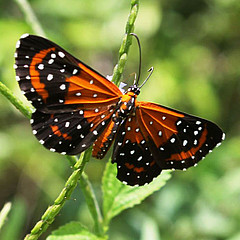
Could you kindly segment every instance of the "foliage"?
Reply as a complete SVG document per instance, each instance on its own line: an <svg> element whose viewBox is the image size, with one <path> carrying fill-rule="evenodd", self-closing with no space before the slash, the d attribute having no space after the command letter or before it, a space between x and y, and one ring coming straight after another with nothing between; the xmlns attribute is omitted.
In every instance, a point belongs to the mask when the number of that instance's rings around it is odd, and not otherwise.
<svg viewBox="0 0 240 240"><path fill-rule="evenodd" d="M238 67L240 60L240 6L238 0L224 1L225 0L167 1L150 0L141 2L134 30L141 39L143 59L143 76L147 75L149 67L154 66L155 70L152 77L144 87L139 97L141 100L153 101L216 121L226 132L226 141L195 168L173 174L172 178L163 189L152 194L156 189L156 185L160 188L170 176L167 171L148 188L133 188L123 185L115 179L115 165L107 164L104 171L105 161L90 160L85 168L85 175L81 175L80 188L76 187L71 196L55 217L54 221L40 239L78 239L79 235L99 239L106 237L106 230L110 239L122 240L139 239L201 239L205 240L218 239L239 239L240 233L239 196L240 192L239 177L240 144L239 125L239 84L240 72ZM0 210L8 200L12 203L12 208L4 220L4 224L0 230L0 239L20 239L30 232L48 205L53 204L69 177L74 171L64 157L50 152L42 148L32 135L28 121L19 113L7 99L0 96ZM76 1L72 0L52 1L35 0L29 1L43 28L46 35L92 67L105 75L111 75L113 67L120 57L123 64L117 74L119 79L126 63L123 79L128 79L128 74L138 70L138 50L134 42L128 55L124 55L125 47L129 48L131 43L123 38L126 20L129 12L129 2L113 0ZM0 53L0 87L2 92L17 95L11 100L14 105L24 106L22 113L28 118L32 108L22 96L17 85L12 67L15 44L19 37L26 32L35 33L31 30L32 24L31 15L26 18L17 2L2 0L0 4L0 30L1 36ZM71 165L76 164L76 159L70 159ZM122 38L124 39L118 56L118 51ZM126 82L130 84L132 80L131 76ZM122 211L133 206L129 211ZM142 200L151 194L143 203ZM141 201L142 205L135 206Z"/></svg>

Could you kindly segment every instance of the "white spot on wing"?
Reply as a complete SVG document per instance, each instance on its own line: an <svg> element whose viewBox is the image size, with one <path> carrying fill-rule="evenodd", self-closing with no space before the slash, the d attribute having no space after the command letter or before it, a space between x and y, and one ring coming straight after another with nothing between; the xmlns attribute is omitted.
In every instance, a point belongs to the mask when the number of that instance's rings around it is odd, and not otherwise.
<svg viewBox="0 0 240 240"><path fill-rule="evenodd" d="M38 67L39 70L43 70L44 68L44 64L39 64Z"/></svg>
<svg viewBox="0 0 240 240"><path fill-rule="evenodd" d="M66 86L67 85L64 84L60 85L60 89L63 90L67 89L66 88Z"/></svg>
<svg viewBox="0 0 240 240"><path fill-rule="evenodd" d="M189 141L185 140L183 142L183 146L186 146L188 142Z"/></svg>
<svg viewBox="0 0 240 240"><path fill-rule="evenodd" d="M225 133L223 133L222 138L222 140L225 140Z"/></svg>
<svg viewBox="0 0 240 240"><path fill-rule="evenodd" d="M62 59L63 57L64 59L65 55L63 52L59 51L58 54Z"/></svg>
<svg viewBox="0 0 240 240"><path fill-rule="evenodd" d="M30 34L27 33L23 34L20 38L22 39L28 37L29 35Z"/></svg>
<svg viewBox="0 0 240 240"><path fill-rule="evenodd" d="M51 81L53 78L53 74L48 74L47 79L49 81Z"/></svg>
<svg viewBox="0 0 240 240"><path fill-rule="evenodd" d="M180 125L182 122L180 119L176 124L176 125Z"/></svg>
<svg viewBox="0 0 240 240"><path fill-rule="evenodd" d="M51 59L47 62L50 64L52 64L54 61L54 59Z"/></svg>
<svg viewBox="0 0 240 240"><path fill-rule="evenodd" d="M72 73L74 75L78 73L78 70L76 69L74 69Z"/></svg>
<svg viewBox="0 0 240 240"><path fill-rule="evenodd" d="M16 46L16 48L19 48L20 46L20 41L17 41Z"/></svg>

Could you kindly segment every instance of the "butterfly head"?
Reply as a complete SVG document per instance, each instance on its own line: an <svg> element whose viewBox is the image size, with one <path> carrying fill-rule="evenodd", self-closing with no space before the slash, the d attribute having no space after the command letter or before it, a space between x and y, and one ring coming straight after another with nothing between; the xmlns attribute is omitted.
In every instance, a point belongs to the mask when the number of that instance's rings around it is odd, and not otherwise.
<svg viewBox="0 0 240 240"><path fill-rule="evenodd" d="M132 92L137 95L141 94L140 93L140 89L137 85L133 84L135 85L130 86L127 91L128 92Z"/></svg>

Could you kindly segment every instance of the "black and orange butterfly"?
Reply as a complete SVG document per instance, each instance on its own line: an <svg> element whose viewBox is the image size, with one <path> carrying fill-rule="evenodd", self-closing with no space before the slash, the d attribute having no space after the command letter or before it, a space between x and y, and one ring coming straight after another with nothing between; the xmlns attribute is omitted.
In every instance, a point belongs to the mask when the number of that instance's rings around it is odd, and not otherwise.
<svg viewBox="0 0 240 240"><path fill-rule="evenodd" d="M102 159L115 139L111 161L117 164L118 172L116 177L127 185L143 185L150 182L161 173L162 169L178 169L185 170L191 166L196 166L198 162L216 146L220 145L225 135L219 127L210 121L162 106L153 103L137 101L137 97L140 92L140 88L137 81L123 94L116 85L51 41L38 36L24 34L17 43L15 57L16 78L23 93L36 109L32 116L31 122L33 133L42 145L51 151L63 154L74 155L83 152L93 144L92 157Z"/></svg>

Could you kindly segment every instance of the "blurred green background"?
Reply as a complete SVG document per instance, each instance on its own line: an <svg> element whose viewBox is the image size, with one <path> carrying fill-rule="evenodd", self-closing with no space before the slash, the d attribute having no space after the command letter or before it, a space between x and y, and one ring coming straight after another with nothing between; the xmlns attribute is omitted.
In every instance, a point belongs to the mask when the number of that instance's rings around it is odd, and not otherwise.
<svg viewBox="0 0 240 240"><path fill-rule="evenodd" d="M153 65L155 70L151 78L142 90L139 99L158 103L209 119L219 124L226 133L226 141L196 167L184 172L175 172L162 190L154 194L137 207L126 211L112 221L109 232L110 239L119 240L146 239L157 240L187 239L215 240L240 240L240 66L240 0L149 0L140 2L140 8L135 30L141 40L143 57L142 78L147 77L147 70ZM71 171L66 158L44 149L33 136L29 122L0 94L0 210L6 201L13 202L13 207L5 224L0 233L0 240L21 239L33 226L40 217L48 205L52 203L62 188ZM118 52L130 7L130 1L108 0L53 0L49 1L39 0L31 0L31 4L49 38L104 75L111 75L113 68L117 61ZM18 87L13 69L15 45L19 37L26 32L33 33L15 1L0 0L0 80L5 84L19 97L26 102ZM72 198L67 203L47 232L41 239L45 239L52 230L71 220L79 220L91 227L92 221L80 189L76 188ZM101 180L106 160L100 161L92 159L87 166L86 170L101 202ZM129 74L138 70L138 49L135 42L131 49L123 79L128 79Z"/></svg>

